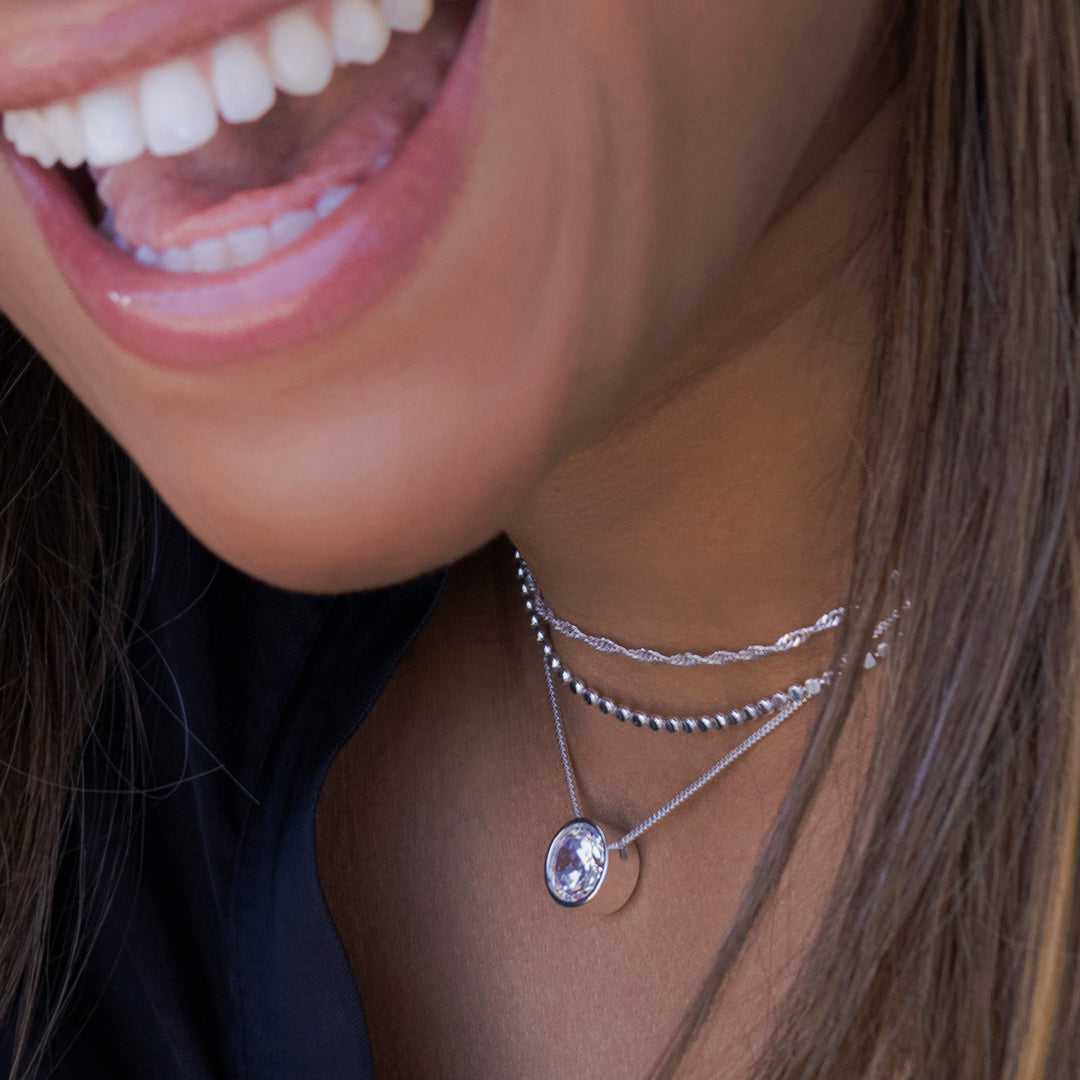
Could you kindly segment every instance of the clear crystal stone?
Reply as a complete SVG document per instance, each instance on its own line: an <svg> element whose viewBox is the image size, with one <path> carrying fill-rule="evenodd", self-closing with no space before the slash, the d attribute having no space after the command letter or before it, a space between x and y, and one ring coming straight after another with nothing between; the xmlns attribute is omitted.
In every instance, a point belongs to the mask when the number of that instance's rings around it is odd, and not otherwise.
<svg viewBox="0 0 1080 1080"><path fill-rule="evenodd" d="M562 828L551 842L546 861L546 878L549 891L558 902L570 906L580 905L592 897L603 881L608 856L604 834L595 823L582 819L575 819Z"/></svg>

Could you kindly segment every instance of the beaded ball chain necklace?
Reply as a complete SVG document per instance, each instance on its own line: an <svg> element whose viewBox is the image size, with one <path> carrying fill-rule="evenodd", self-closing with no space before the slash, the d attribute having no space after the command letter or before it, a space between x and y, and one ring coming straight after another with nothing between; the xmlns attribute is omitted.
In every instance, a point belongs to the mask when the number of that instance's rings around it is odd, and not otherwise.
<svg viewBox="0 0 1080 1080"><path fill-rule="evenodd" d="M831 669L739 708L695 717L662 717L621 705L577 679L556 652L548 633L552 630L601 652L645 663L684 667L704 665L719 666L753 660L794 650L818 634L840 625L846 614L842 606L825 613L810 626L790 631L770 645L750 645L738 650L720 650L707 654L688 652L666 654L654 649L626 647L610 638L588 634L572 622L557 617L547 605L522 554L515 552L518 579L529 621L543 654L544 672L562 765L574 817L559 829L549 845L545 861L545 880L550 896L561 905L574 908L588 904L591 910L610 914L625 905L636 887L641 863L636 840L701 789L833 682ZM759 721L763 724L684 789L625 834L584 814L556 690L556 678L588 705L633 726L674 733L704 732ZM889 646L885 636L899 618L899 608L878 623L872 635L875 645L863 658L864 668L873 668L886 657Z"/></svg>

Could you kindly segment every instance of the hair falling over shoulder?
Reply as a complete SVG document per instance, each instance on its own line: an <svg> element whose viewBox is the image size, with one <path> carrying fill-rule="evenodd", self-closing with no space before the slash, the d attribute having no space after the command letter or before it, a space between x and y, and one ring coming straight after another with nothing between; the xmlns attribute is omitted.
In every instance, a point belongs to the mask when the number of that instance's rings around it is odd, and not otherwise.
<svg viewBox="0 0 1080 1080"><path fill-rule="evenodd" d="M139 517L140 485L134 469L15 331L6 322L0 328L5 367L0 394L0 425L3 431L0 476L0 761L0 1015L15 1025L14 1076L34 1075L41 1051L62 1007L108 893L117 852L83 853L78 844L83 797L89 784L81 766L83 745L97 730L107 697L115 701L117 715L131 715L126 704L132 699L124 664ZM133 788L138 741L135 724L107 736L115 742L116 791L122 796ZM74 909L65 911L59 941L52 895L62 863L71 879ZM121 797L114 803L118 839L127 833L121 820L130 804Z"/></svg>
<svg viewBox="0 0 1080 1080"><path fill-rule="evenodd" d="M884 293L877 366L868 389L866 487L847 610L863 613L845 626L837 653L861 656L897 568L906 601L903 643L890 659L872 759L844 864L755 1080L868 1077L1065 1080L1080 1073L1080 521L1080 9L1072 0L915 0L898 18L907 99L903 154L892 211L890 272ZM859 671L848 669L817 720L798 774L752 883L706 982L656 1075L674 1076L757 918L776 888L806 812L821 782L857 687Z"/></svg>
<svg viewBox="0 0 1080 1080"><path fill-rule="evenodd" d="M895 26L904 57L907 122L891 222L891 268L883 300L878 361L868 388L865 500L847 610L839 653L862 656L878 613L894 598L893 569L907 601L903 640L890 658L873 756L845 863L754 1080L849 1080L860 1077L936 1080L1076 1080L1080 1064L1080 369L1080 9L1074 0L911 0ZM25 1049L19 1075L35 1061L30 1031L58 1009L108 887L109 866L82 864L82 907L65 942L52 935L51 892L79 804L81 750L111 693L130 699L122 665L140 518L146 511L137 477L40 361L8 335L0 401L0 689L0 1012L14 1013ZM855 665L833 686L754 879L700 994L655 1076L677 1076L754 924L774 894L859 687ZM138 740L132 712L123 741L133 761Z"/></svg>

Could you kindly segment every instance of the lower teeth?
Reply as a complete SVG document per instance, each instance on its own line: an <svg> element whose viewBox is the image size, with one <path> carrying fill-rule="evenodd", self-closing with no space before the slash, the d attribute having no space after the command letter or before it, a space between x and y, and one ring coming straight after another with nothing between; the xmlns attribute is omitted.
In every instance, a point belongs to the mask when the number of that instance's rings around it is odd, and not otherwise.
<svg viewBox="0 0 1080 1080"><path fill-rule="evenodd" d="M119 249L129 253L141 264L174 273L217 273L254 264L298 240L319 222L331 216L357 189L357 184L336 187L326 192L313 207L286 213L267 225L255 225L233 231L223 236L203 238L186 248L174 247L162 251L147 245L134 245L116 231L111 215L107 213L98 231Z"/></svg>

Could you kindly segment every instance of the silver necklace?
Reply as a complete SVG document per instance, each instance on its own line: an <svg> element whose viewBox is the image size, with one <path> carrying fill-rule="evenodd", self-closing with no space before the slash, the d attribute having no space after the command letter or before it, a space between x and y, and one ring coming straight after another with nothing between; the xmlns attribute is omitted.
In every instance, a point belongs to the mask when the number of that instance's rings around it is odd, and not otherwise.
<svg viewBox="0 0 1080 1080"><path fill-rule="evenodd" d="M750 645L738 650L717 650L708 654L700 654L689 651L669 654L650 648L635 648L623 645L608 637L589 634L571 621L556 616L545 601L528 564L519 551L515 550L514 556L517 567L517 575L531 612L541 621L564 636L583 643L597 651L617 655L640 662L676 666L720 666L757 659L786 652L802 645L816 635L839 626L847 613L842 605L825 613L809 626L787 632L770 645Z"/></svg>
<svg viewBox="0 0 1080 1080"><path fill-rule="evenodd" d="M574 817L555 833L545 857L545 879L550 896L559 904L574 908L589 904L597 913L612 913L626 904L635 889L641 865L636 841L779 726L832 682L832 670L735 710L693 718L665 718L622 707L577 679L557 654L544 629L545 624L602 652L613 653L642 662L689 666L701 664L720 666L790 651L817 634L836 627L846 615L842 606L824 614L812 626L785 633L773 645L754 645L738 650L720 650L707 654L685 653L665 654L653 649L631 649L605 637L588 635L574 624L558 618L547 606L524 558L515 550L518 577L530 622L543 652L545 678L562 765ZM676 732L709 731L761 719L763 724L668 802L617 839L619 830L584 815L552 674L589 705L639 727ZM899 617L899 608L878 623L872 635L877 644L865 655L863 667L870 669L886 657L889 643L882 638Z"/></svg>
<svg viewBox="0 0 1080 1080"><path fill-rule="evenodd" d="M543 652L546 668L563 682L570 692L605 715L613 715L621 722L656 731L691 733L718 730L765 718L820 691L831 684L834 674L831 669L734 709L692 717L666 717L621 705L575 676L557 652L544 627L560 623L575 630L569 635L588 644L594 641L611 642L606 638L590 638L572 624L558 619L545 604L528 565L519 552L515 551L519 584L530 625ZM674 666L689 666L693 663L725 664L791 650L807 640L808 630L799 630L783 635L774 646L752 646L736 651L718 651L706 656L690 653L677 654L674 658L653 650L626 650L619 645L620 654L646 663L671 662L689 657L691 661L679 662ZM869 670L887 655L889 644L884 635L900 617L898 608L877 624L872 635L875 646L864 655L863 666ZM809 636L835 626L834 617L843 618L844 608L838 608L817 620ZM643 659L634 653L642 653L662 659ZM617 649L600 648L601 652L613 652ZM713 660L722 656L729 659Z"/></svg>
<svg viewBox="0 0 1080 1080"><path fill-rule="evenodd" d="M547 668L563 682L571 693L606 715L613 715L621 722L656 731L692 733L717 730L765 718L792 703L797 704L808 696L816 695L823 687L831 684L833 672L829 670L753 702L734 709L693 717L664 717L619 705L575 676L555 650L542 628L536 629L537 642L541 645ZM880 641L867 657L874 660L883 658L888 648L888 642Z"/></svg>
<svg viewBox="0 0 1080 1080"><path fill-rule="evenodd" d="M743 754L777 728L822 689L788 703L765 723L665 804L619 838L617 830L584 814L570 754L563 721L550 668L545 664L544 670L560 754L574 817L558 830L549 846L545 860L545 879L549 893L558 904L574 908L588 904L597 914L613 913L626 904L636 887L640 868L637 839L703 788Z"/></svg>

